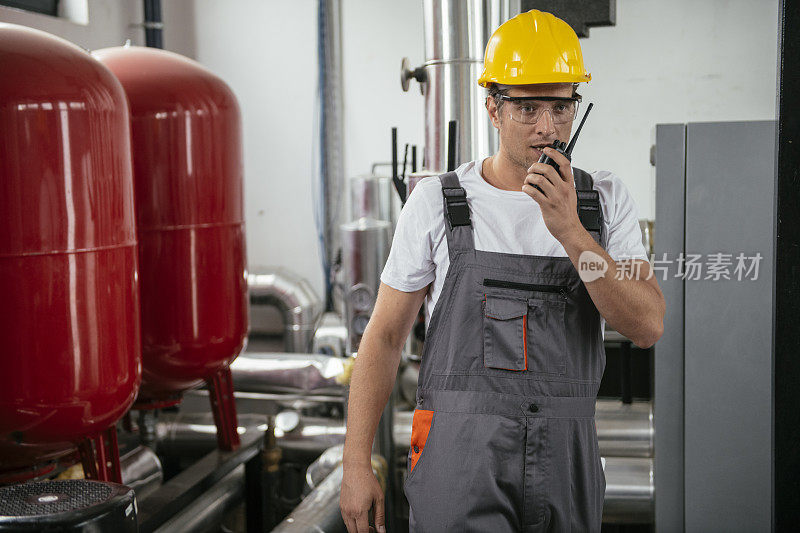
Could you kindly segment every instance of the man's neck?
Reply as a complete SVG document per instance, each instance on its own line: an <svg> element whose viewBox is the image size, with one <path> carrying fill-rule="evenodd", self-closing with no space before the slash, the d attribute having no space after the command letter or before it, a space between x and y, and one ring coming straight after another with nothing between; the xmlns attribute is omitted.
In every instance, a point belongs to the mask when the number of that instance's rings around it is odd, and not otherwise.
<svg viewBox="0 0 800 533"><path fill-rule="evenodd" d="M486 182L494 187L502 190L515 191L521 191L528 170L523 168L504 157L501 152L499 152L484 160L481 170L481 175Z"/></svg>

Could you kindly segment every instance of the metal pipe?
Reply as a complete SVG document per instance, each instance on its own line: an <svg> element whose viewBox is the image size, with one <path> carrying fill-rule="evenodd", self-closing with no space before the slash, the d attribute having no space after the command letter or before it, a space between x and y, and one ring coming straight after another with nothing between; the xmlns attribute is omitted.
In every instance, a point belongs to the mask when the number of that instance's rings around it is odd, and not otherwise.
<svg viewBox="0 0 800 533"><path fill-rule="evenodd" d="M413 71L413 78L421 80L425 102L425 144L424 167L437 173L446 169L446 125L449 120L459 120L458 151L461 161L467 161L488 155L497 149L497 135L484 108L485 90L476 84L481 72L485 48L492 33L499 25L520 12L520 0L424 0L423 7L425 46L425 64ZM404 88L408 89L408 79L412 73L404 62L402 79Z"/></svg>
<svg viewBox="0 0 800 533"><path fill-rule="evenodd" d="M244 498L244 465L239 465L179 513L175 515L155 531L159 533L169 533L177 531L184 533L202 533L217 531L226 513Z"/></svg>
<svg viewBox="0 0 800 533"><path fill-rule="evenodd" d="M309 395L316 394L340 394L344 386L335 379L344 372L345 359L333 355L297 353L256 353L244 352L231 365L235 391L247 392L276 393L288 393Z"/></svg>
<svg viewBox="0 0 800 533"><path fill-rule="evenodd" d="M340 463L325 479L320 485L307 496L302 501L272 532L279 533L300 532L305 533L312 531L329 533L342 532L346 531L339 505L343 469Z"/></svg>
<svg viewBox="0 0 800 533"><path fill-rule="evenodd" d="M650 401L637 401L630 404L624 404L617 400L597 400L595 419L601 454L605 457L653 457L654 449L654 440L653 407Z"/></svg>
<svg viewBox="0 0 800 533"><path fill-rule="evenodd" d="M340 461L335 467L315 489L305 497L286 519L273 529L273 533L301 532L305 533L310 531L317 532L333 533L346 531L342 518L339 503L342 480L343 468ZM385 477L386 461L380 456L372 455L372 468L384 491L386 486ZM387 523L387 531L395 531L390 529ZM333 456L340 452L332 451ZM387 522L389 518L387 511Z"/></svg>
<svg viewBox="0 0 800 533"><path fill-rule="evenodd" d="M120 456L121 478L123 484L133 489L139 501L159 488L163 481L163 469L160 460L153 450L145 446L138 446Z"/></svg>
<svg viewBox="0 0 800 533"><path fill-rule="evenodd" d="M654 519L654 491L653 460L649 458L632 458L608 457L603 459L606 479L606 488L603 513L603 522L608 523L630 523L643 524L652 523Z"/></svg>
<svg viewBox="0 0 800 533"><path fill-rule="evenodd" d="M317 320L323 310L323 303L307 280L282 267L260 268L248 274L249 295L251 310L250 333L265 333L265 328L256 320L252 319L253 306L274 306L282 313L285 329L285 348L287 352L302 352L310 350Z"/></svg>
<svg viewBox="0 0 800 533"><path fill-rule="evenodd" d="M175 416L164 416L157 421L155 426L156 438L156 452L161 456L203 456L217 447L216 434L217 430L211 413L204 412L185 415L180 413ZM239 414L237 431L241 439L243 435L255 432L263 433L267 428L267 416L252 414Z"/></svg>
<svg viewBox="0 0 800 533"><path fill-rule="evenodd" d="M343 358L346 354L347 329L339 313L329 312L323 314L318 323L314 335L311 352L317 354L325 354Z"/></svg>
<svg viewBox="0 0 800 533"><path fill-rule="evenodd" d="M652 418L652 405L648 402L635 402L627 407L615 400L598 400L596 410L596 422L600 451L604 457L652 457L654 433ZM296 422L292 426L282 425L283 418L280 413L277 418L276 436L278 445L287 454L312 460L332 446L344 443L345 422L338 418L295 416ZM181 414L173 418L162 417L157 424L158 452L170 454L203 454L214 448L216 431L210 413ZM413 411L398 410L393 413L394 440L397 455L406 455L410 442ZM265 416L240 413L239 418L239 432L242 436L246 431L255 430L263 432L266 428ZM270 403L272 399L263 401Z"/></svg>
<svg viewBox="0 0 800 533"><path fill-rule="evenodd" d="M308 467L306 471L306 483L308 488L312 490L318 487L331 472L342 462L344 445L340 444L327 449L312 463Z"/></svg>
<svg viewBox="0 0 800 533"><path fill-rule="evenodd" d="M323 232L325 263L329 269L334 263L340 245L338 228L342 218L342 203L344 184L344 166L343 103L342 30L341 0L318 0L318 29L317 36L319 95L321 108L320 117L320 169L323 182L324 222ZM330 311L333 301L329 286L325 298L326 302L324 310ZM309 348L305 346L290 351L305 351ZM326 280L330 279L330 270L324 273Z"/></svg>
<svg viewBox="0 0 800 533"><path fill-rule="evenodd" d="M277 445L282 449L284 457L295 460L310 462L317 458L323 451L333 446L344 443L345 426L342 420L319 417L295 417L296 422L287 426L279 413L276 417L275 433ZM158 443L157 450L160 455L183 456L200 456L214 449L216 445L216 427L209 412L162 418L157 424ZM255 431L263 433L267 428L266 416L252 414L239 414L239 436Z"/></svg>
<svg viewBox="0 0 800 533"><path fill-rule="evenodd" d="M163 49L163 26L161 0L144 0L144 20L143 24L145 31L145 40L146 46Z"/></svg>

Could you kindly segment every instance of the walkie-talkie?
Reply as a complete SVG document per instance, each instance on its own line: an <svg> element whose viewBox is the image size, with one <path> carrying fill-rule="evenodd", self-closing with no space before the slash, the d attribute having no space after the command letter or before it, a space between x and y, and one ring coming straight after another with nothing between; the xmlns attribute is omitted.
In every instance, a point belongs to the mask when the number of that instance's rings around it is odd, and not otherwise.
<svg viewBox="0 0 800 533"><path fill-rule="evenodd" d="M576 131L568 145L556 139L550 147L565 155L567 159L571 161L571 154L577 139L589 113L593 106L593 103L590 103ZM543 153L538 162L548 164L555 168L557 172L560 166L550 157ZM542 192L538 186L534 186Z"/></svg>

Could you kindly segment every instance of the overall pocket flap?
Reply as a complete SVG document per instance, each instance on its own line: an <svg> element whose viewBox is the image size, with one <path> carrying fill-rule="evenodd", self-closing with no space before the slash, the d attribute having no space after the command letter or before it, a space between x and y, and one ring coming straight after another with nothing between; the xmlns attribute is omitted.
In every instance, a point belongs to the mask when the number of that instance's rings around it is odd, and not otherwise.
<svg viewBox="0 0 800 533"><path fill-rule="evenodd" d="M526 300L495 296L486 294L485 299L485 317L501 320L505 320L522 317L527 314L528 304Z"/></svg>

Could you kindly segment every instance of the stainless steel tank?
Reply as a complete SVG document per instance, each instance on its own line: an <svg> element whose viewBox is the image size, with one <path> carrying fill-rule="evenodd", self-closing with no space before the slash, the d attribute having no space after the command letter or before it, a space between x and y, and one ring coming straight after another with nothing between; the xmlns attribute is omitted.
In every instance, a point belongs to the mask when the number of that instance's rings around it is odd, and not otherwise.
<svg viewBox="0 0 800 533"><path fill-rule="evenodd" d="M395 190L390 177L371 175L356 176L349 180L350 220L355 220L361 218L369 218L391 222L392 234L396 225L401 207L400 199Z"/></svg>
<svg viewBox="0 0 800 533"><path fill-rule="evenodd" d="M391 239L391 226L390 222L368 218L361 218L354 221L341 225L342 261L344 276L344 293L345 323L348 329L347 352L351 353L357 351L360 341L370 317L375 303L382 270L388 257Z"/></svg>

